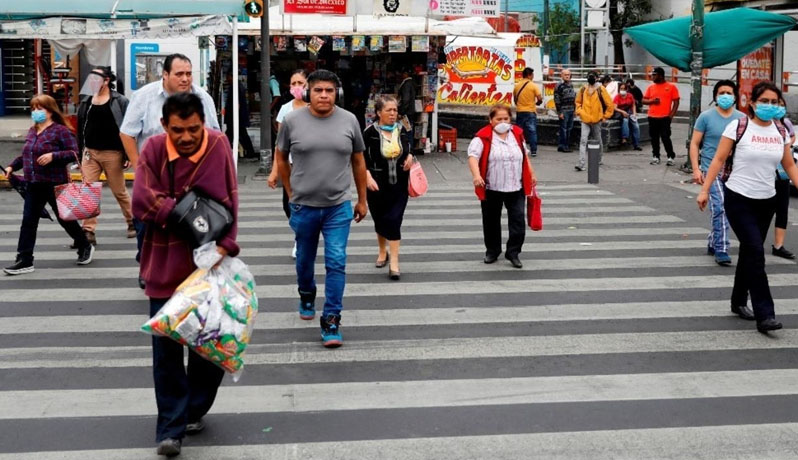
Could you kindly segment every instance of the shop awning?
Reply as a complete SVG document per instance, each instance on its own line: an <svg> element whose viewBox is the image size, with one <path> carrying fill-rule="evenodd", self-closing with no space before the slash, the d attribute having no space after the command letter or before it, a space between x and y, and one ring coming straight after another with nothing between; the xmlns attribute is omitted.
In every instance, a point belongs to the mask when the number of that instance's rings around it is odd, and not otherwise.
<svg viewBox="0 0 798 460"><path fill-rule="evenodd" d="M735 61L768 43L792 29L796 23L795 19L788 16L746 8L736 8L718 12L706 13L705 18L703 60L703 68L712 68ZM691 18L687 16L637 26L625 29L626 33L638 44L666 64L684 71L690 71L691 53L690 27Z"/></svg>
<svg viewBox="0 0 798 460"><path fill-rule="evenodd" d="M473 17L449 21L442 21L414 16L375 17L371 15L339 16L309 14L295 15L281 15L278 5L270 8L270 34L275 35L415 35L433 35L440 36L453 35L476 36L496 36L495 30L481 17ZM248 23L239 24L239 33L247 35L260 35L260 19L253 19Z"/></svg>
<svg viewBox="0 0 798 460"><path fill-rule="evenodd" d="M22 0L3 1L0 10L0 19L27 19L57 16L69 16L73 17L109 19L114 18L132 18L143 19L185 16L231 15L238 16L244 14L243 0L93 0L89 1L45 0L26 1Z"/></svg>

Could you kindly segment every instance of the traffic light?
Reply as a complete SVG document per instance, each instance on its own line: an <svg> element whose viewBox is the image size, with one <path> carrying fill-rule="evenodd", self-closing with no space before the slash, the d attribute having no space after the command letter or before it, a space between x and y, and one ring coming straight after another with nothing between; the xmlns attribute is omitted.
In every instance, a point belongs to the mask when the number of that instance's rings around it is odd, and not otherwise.
<svg viewBox="0 0 798 460"><path fill-rule="evenodd" d="M262 17L263 13L264 3L263 5L263 0L245 0L244 7L246 14L251 17Z"/></svg>

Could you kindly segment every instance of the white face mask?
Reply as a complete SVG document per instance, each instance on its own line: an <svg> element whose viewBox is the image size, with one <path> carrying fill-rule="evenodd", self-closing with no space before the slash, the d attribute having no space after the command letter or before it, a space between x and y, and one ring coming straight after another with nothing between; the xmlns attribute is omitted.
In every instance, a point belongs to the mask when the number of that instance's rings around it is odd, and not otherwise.
<svg viewBox="0 0 798 460"><path fill-rule="evenodd" d="M498 124L492 129L499 134L503 134L508 132L511 128L511 124L503 122Z"/></svg>
<svg viewBox="0 0 798 460"><path fill-rule="evenodd" d="M622 96L626 96L627 92L628 91L622 90L618 92L620 93L619 94Z"/></svg>

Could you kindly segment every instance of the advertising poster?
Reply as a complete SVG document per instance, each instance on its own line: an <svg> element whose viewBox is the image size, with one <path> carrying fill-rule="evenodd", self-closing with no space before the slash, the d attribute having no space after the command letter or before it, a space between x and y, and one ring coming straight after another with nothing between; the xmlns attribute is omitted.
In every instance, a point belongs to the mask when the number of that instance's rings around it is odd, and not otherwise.
<svg viewBox="0 0 798 460"><path fill-rule="evenodd" d="M332 39L332 50L334 51L345 52L346 50L346 45L345 38L342 36L333 36Z"/></svg>
<svg viewBox="0 0 798 460"><path fill-rule="evenodd" d="M382 51L382 50L384 46L383 36L371 36L370 39L371 37L370 47L371 51L378 52Z"/></svg>
<svg viewBox="0 0 798 460"><path fill-rule="evenodd" d="M407 47L406 38L405 36L389 36L388 44L389 52L392 53L401 53L406 52Z"/></svg>
<svg viewBox="0 0 798 460"><path fill-rule="evenodd" d="M297 36L295 37L294 38L294 47L297 52L305 52L308 50L307 41L305 37L303 36Z"/></svg>
<svg viewBox="0 0 798 460"><path fill-rule="evenodd" d="M738 61L737 68L739 91L739 97L738 106L739 110L745 112L751 95L751 92L756 83L763 81L772 81L773 77L773 49L771 45L767 45L747 55Z"/></svg>
<svg viewBox="0 0 798 460"><path fill-rule="evenodd" d="M412 36L411 43L411 48L412 52L429 52L429 36Z"/></svg>
<svg viewBox="0 0 798 460"><path fill-rule="evenodd" d="M362 51L365 47L365 36L361 35L353 35L352 38L351 46L353 51Z"/></svg>
<svg viewBox="0 0 798 460"><path fill-rule="evenodd" d="M288 45L288 37L286 36L275 36L274 39L274 44L276 51L281 52L287 51Z"/></svg>
<svg viewBox="0 0 798 460"><path fill-rule="evenodd" d="M535 36L522 35L516 39L485 39L462 37L453 41L444 48L446 61L441 72L437 97L438 103L478 106L490 106L497 104L513 105L513 91L515 83L521 78L521 73L525 67L532 67L537 75L541 75L541 69L539 41ZM545 89L538 83L541 90Z"/></svg>
<svg viewBox="0 0 798 460"><path fill-rule="evenodd" d="M374 0L373 7L373 15L377 17L388 16L409 16L411 9L411 0Z"/></svg>
<svg viewBox="0 0 798 460"><path fill-rule="evenodd" d="M307 46L307 50L314 54L318 54L318 53L325 43L323 39L317 36L313 36L309 41Z"/></svg>
<svg viewBox="0 0 798 460"><path fill-rule="evenodd" d="M345 15L347 10L347 0L283 0L282 4L283 10L283 14L322 14Z"/></svg>

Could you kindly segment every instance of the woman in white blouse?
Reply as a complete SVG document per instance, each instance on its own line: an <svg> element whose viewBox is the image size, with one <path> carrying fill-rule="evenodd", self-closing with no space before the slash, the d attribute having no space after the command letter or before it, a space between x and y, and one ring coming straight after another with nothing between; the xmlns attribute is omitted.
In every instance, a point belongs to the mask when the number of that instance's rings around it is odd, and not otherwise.
<svg viewBox="0 0 798 460"><path fill-rule="evenodd" d="M536 185L535 173L524 147L523 129L511 123L511 108L504 105L496 105L491 108L489 115L489 124L478 131L468 147L468 160L476 193L481 202L484 241L486 248L484 263L490 264L495 262L502 251L501 230L501 215L503 206L507 209L509 233L505 254L505 258L516 268L523 268L519 257L525 237L525 197L531 195L532 187Z"/></svg>
<svg viewBox="0 0 798 460"><path fill-rule="evenodd" d="M782 328L782 324L775 320L774 304L770 291L765 268L764 244L776 206L776 191L774 187L777 167L780 163L793 183L798 183L798 170L792 158L790 142L785 129L777 120L781 91L770 82L760 82L753 88L748 108L748 117L733 121L726 127L697 200L699 209L703 211L707 205L709 187L724 167L728 158L733 155L732 169L726 180L724 190L725 199L724 206L731 227L740 242L740 251L731 298L731 311L746 320L756 320L758 331L764 333ZM747 306L749 292L753 311Z"/></svg>

